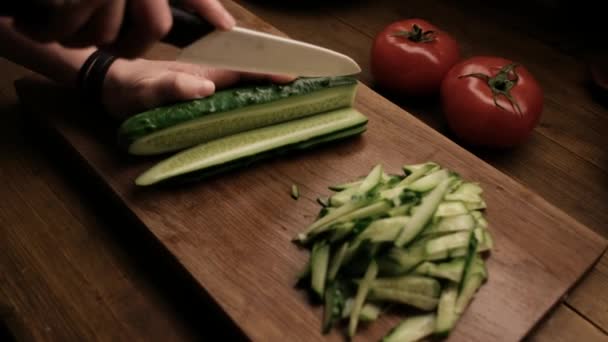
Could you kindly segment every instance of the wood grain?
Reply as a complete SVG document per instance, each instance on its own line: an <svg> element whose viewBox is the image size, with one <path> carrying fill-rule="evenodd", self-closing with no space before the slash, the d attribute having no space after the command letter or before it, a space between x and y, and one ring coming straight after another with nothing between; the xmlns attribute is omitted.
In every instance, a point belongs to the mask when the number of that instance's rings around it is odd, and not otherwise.
<svg viewBox="0 0 608 342"><path fill-rule="evenodd" d="M20 89L21 98L33 112L44 113L50 125L105 184L107 189L116 196L192 275L201 286L248 336L256 340L307 340L319 337L320 317L319 308L311 308L301 292L293 287L294 276L304 262L306 254L291 243L290 239L310 222L318 209L313 199L327 191L325 186L366 173L375 164L381 161L389 170L396 171L402 164L433 160L481 183L487 190L488 216L497 247L489 262L490 281L481 291L453 335L455 340L521 339L598 257L605 248L604 240L520 185L426 126L409 114L361 84L356 107L370 117L369 129L363 137L313 151L273 160L206 181L178 188L135 189L132 180L154 161L120 156L108 143L108 138L97 122L79 123L74 115L84 109L75 105L59 90L22 85ZM361 333L363 339L378 338L397 321L382 320ZM295 182L301 186L302 196L299 202L287 200L289 186ZM330 339L340 339L335 331Z"/></svg>
<svg viewBox="0 0 608 342"><path fill-rule="evenodd" d="M604 333L608 334L608 298L606 295L608 292L608 253L605 253L590 273L580 285L576 287L574 291L567 297L567 303L573 307L578 312L586 317L595 324L602 329Z"/></svg>
<svg viewBox="0 0 608 342"><path fill-rule="evenodd" d="M0 321L18 341L74 341L78 340L151 341L184 341L210 338L215 335L234 338L230 325L213 317L213 313L202 309L206 304L199 299L198 288L194 291L187 281L180 281L179 272L157 253L158 248L147 243L123 215L117 215L116 208L107 202L90 182L83 182L83 174L68 166L75 163L45 138L41 138L23 118L15 105L16 101L12 81L31 73L0 59L0 69L5 77L0 88L0 114L4 121L0 129L0 177L3 185L0 189L0 300ZM200 318L210 323L210 327L200 327ZM0 327L0 340L7 341L3 336ZM165 277L171 273L170 281Z"/></svg>
<svg viewBox="0 0 608 342"><path fill-rule="evenodd" d="M555 310L547 320L545 324L537 330L526 340L536 342L561 342L576 341L595 342L606 341L608 336L602 332L594 328L591 324L569 308L569 307L561 305Z"/></svg>
<svg viewBox="0 0 608 342"><path fill-rule="evenodd" d="M376 88L369 69L369 56L373 37L386 25L395 20L414 16L428 19L454 35L461 43L464 57L476 54L493 54L515 59L530 68L545 90L546 104L542 120L529 141L521 147L498 154L491 151L477 150L462 145L484 160L531 189L573 216L582 223L608 237L608 211L604 210L608 195L608 151L603 147L608 145L604 132L608 131L608 111L587 88L585 66L577 60L535 40L522 33L515 32L494 24L501 14L481 6L480 10L494 14L485 16L469 9L471 0L464 3L435 0L422 2L389 0L348 2L342 1L305 6L275 2L240 0L239 2L293 37L338 50L354 58L363 69L359 79L364 83L401 106L438 131L459 143L448 130L436 97L425 100L404 98ZM312 16L316 25L310 25Z"/></svg>

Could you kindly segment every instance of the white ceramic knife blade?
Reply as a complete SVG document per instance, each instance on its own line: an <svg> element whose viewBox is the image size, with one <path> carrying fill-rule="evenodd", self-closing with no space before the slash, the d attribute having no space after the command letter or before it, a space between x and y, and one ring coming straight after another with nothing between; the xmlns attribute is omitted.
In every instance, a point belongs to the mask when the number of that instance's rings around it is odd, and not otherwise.
<svg viewBox="0 0 608 342"><path fill-rule="evenodd" d="M304 42L286 38L240 27L226 31L216 30L184 48L177 59L181 61L218 67L234 70L270 74L281 74L305 77L314 77L352 75L359 73L361 70L359 66L352 58L332 50Z"/></svg>

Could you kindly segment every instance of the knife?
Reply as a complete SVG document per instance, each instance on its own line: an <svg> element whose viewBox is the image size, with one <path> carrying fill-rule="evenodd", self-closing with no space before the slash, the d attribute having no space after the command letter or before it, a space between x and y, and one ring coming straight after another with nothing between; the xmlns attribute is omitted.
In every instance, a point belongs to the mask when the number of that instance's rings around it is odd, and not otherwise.
<svg viewBox="0 0 608 342"><path fill-rule="evenodd" d="M183 49L176 60L185 62L229 69L240 71L270 74L283 74L295 76L310 77L352 75L358 73L362 70L353 59L341 53L319 46L300 41L245 28L239 27L226 31L218 30L197 15L172 5L173 27L162 41ZM2 1L0 8L0 16L26 12L34 15L33 10L19 1Z"/></svg>

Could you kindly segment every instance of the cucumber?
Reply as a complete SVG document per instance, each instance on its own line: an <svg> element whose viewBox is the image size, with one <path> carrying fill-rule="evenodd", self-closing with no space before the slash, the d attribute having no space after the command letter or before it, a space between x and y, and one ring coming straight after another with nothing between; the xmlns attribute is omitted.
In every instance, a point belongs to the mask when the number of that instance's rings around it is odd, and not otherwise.
<svg viewBox="0 0 608 342"><path fill-rule="evenodd" d="M389 332L385 340L415 340L428 337L434 338L448 337L472 299L487 277L487 273L482 255L494 246L482 208L485 204L480 185L462 179L459 175L434 163L427 163L404 167L406 176L402 178L386 174L380 164L376 164L367 175L335 187L338 191L333 195L336 207L322 208L319 216L307 231L308 246L329 243L333 252L326 281L330 288L334 282L340 282L351 295L356 290L356 296L347 300L342 308L341 319L349 318L348 336L352 338L359 321L374 320L380 315L380 305L402 304L416 311L428 311L428 315L418 316L404 321ZM329 329L327 324L336 325L331 320L333 298L325 298L326 302L324 328Z"/></svg>
<svg viewBox="0 0 608 342"><path fill-rule="evenodd" d="M285 85L272 84L268 85L243 87L219 91L206 98L183 102L155 108L138 114L124 121L118 130L119 141L128 148L129 153L139 155L159 154L182 149L229 135L296 119L319 113L352 106L357 84L356 78L348 77L338 77L334 78L302 78Z"/></svg>
<svg viewBox="0 0 608 342"><path fill-rule="evenodd" d="M480 258L478 254L474 254L473 261L466 274L461 284L462 286L459 292L455 307L456 314L461 315L473 299L477 291L481 286L487 277L487 273L483 259Z"/></svg>
<svg viewBox="0 0 608 342"><path fill-rule="evenodd" d="M438 298L419 294L407 291L391 288L372 288L368 295L369 300L376 301L383 301L403 304L427 311L434 310L437 306L438 302Z"/></svg>
<svg viewBox="0 0 608 342"><path fill-rule="evenodd" d="M443 252L465 247L469 245L471 239L474 235L473 232L459 232L450 234L435 238L426 242L425 247L425 251L427 255L432 255Z"/></svg>
<svg viewBox="0 0 608 342"><path fill-rule="evenodd" d="M311 287L315 293L320 297L318 298L323 298L325 290L326 279L330 252L330 245L323 242L319 242L314 245L312 250L311 263Z"/></svg>
<svg viewBox="0 0 608 342"><path fill-rule="evenodd" d="M333 207L338 207L353 199L353 196L357 193L358 187L351 187L343 190L333 195L329 198L329 205Z"/></svg>
<svg viewBox="0 0 608 342"><path fill-rule="evenodd" d="M436 325L436 314L427 314L425 315L420 315L411 317L404 320L392 329L382 340L382 342L408 342L419 341L433 333Z"/></svg>
<svg viewBox="0 0 608 342"><path fill-rule="evenodd" d="M376 320L379 316L381 312L381 308L374 304L370 303L365 303L361 309L359 316L359 320L363 322L367 322ZM345 301L342 313L342 319L347 318L351 316L352 309L354 302L354 298L350 298Z"/></svg>
<svg viewBox="0 0 608 342"><path fill-rule="evenodd" d="M382 278L376 278L371 285L371 289L393 289L417 294L430 297L438 297L440 293L441 289L440 283L436 279L428 277L413 275L404 275L406 276Z"/></svg>
<svg viewBox="0 0 608 342"><path fill-rule="evenodd" d="M464 202L458 201L445 201L440 203L434 215L436 217L443 217L450 216L468 214L469 210Z"/></svg>
<svg viewBox="0 0 608 342"><path fill-rule="evenodd" d="M423 231L422 234L423 236L430 235L438 235L455 232L462 231L469 231L474 229L476 225L476 222L472 215L466 214L458 215L443 217L436 223L431 226Z"/></svg>
<svg viewBox="0 0 608 342"><path fill-rule="evenodd" d="M458 294L458 285L453 283L447 286L443 291L439 300L437 311L437 318L434 333L440 336L447 336L454 326L459 316L456 312L456 302Z"/></svg>
<svg viewBox="0 0 608 342"><path fill-rule="evenodd" d="M461 281L465 263L463 258L457 258L447 262L439 263L435 263L427 261L423 262L414 269L413 273L426 276L446 279L451 281L457 283Z"/></svg>
<svg viewBox="0 0 608 342"><path fill-rule="evenodd" d="M444 172L446 171L440 170L435 171L435 172L428 174L406 186L407 189L419 192L426 192L435 188L445 177Z"/></svg>
<svg viewBox="0 0 608 342"><path fill-rule="evenodd" d="M372 189L376 188L382 181L383 169L381 164L377 164L372 170L360 185L357 190L356 195L360 196L364 196L369 193Z"/></svg>
<svg viewBox="0 0 608 342"><path fill-rule="evenodd" d="M424 246L420 245L421 246L413 246L407 249L398 248L394 247L389 250L386 257L381 264L383 273L394 275L404 274L418 265L425 260L425 255Z"/></svg>
<svg viewBox="0 0 608 342"><path fill-rule="evenodd" d="M305 118L245 132L214 140L180 152L162 161L146 171L136 179L136 184L142 186L151 185L178 176L204 171L236 161L257 156L263 153L293 146L307 148L312 140L320 139L339 132L364 126L367 122L367 118L352 108L347 108Z"/></svg>
<svg viewBox="0 0 608 342"><path fill-rule="evenodd" d="M328 281L332 281L335 279L344 258L349 245L347 241L339 247L332 257L327 276Z"/></svg>
<svg viewBox="0 0 608 342"><path fill-rule="evenodd" d="M368 240L375 243L393 241L397 236L404 225L409 221L409 217L402 216L398 217L394 217L379 219L370 224L362 233L357 236L358 241Z"/></svg>
<svg viewBox="0 0 608 342"><path fill-rule="evenodd" d="M360 312L367 297L369 291L370 285L376 277L378 273L378 266L375 260L372 259L367 269L363 278L358 287L349 321L348 334L351 338L355 335L359 319Z"/></svg>
<svg viewBox="0 0 608 342"><path fill-rule="evenodd" d="M446 170L442 170L441 182L431 191L427 195L423 197L421 203L413 214L411 218L403 228L395 241L395 245L400 248L415 238L423 229L436 210L446 192L451 180L448 176L448 172Z"/></svg>
<svg viewBox="0 0 608 342"><path fill-rule="evenodd" d="M344 294L341 288L339 283L333 282L327 287L325 295L324 310L324 319L323 326L322 330L323 334L327 334L331 329L336 321L340 318L345 302L344 298Z"/></svg>

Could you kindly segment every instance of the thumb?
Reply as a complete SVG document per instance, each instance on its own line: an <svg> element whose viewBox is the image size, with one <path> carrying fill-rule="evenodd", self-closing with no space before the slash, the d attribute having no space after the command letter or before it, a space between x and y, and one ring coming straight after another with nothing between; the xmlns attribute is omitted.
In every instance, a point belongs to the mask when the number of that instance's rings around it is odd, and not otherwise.
<svg viewBox="0 0 608 342"><path fill-rule="evenodd" d="M215 89L215 84L210 80L189 74L176 72L168 72L153 80L148 86L143 89L142 97L142 101L145 107L151 108L176 102L196 99L208 96L214 93Z"/></svg>

